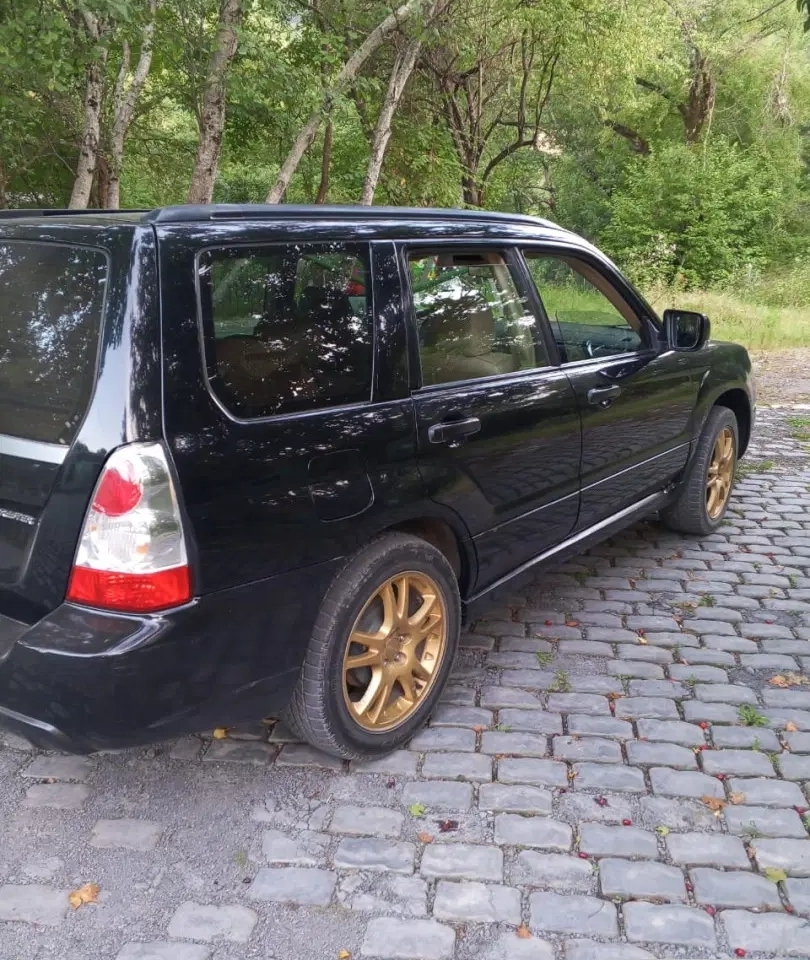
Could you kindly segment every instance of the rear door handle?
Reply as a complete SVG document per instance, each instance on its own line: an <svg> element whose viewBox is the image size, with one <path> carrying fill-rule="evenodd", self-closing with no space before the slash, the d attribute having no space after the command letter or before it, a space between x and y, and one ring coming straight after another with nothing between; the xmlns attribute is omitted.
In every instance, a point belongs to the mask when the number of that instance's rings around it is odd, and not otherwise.
<svg viewBox="0 0 810 960"><path fill-rule="evenodd" d="M589 390L587 394L589 404L605 407L609 406L621 393L621 387L616 384L603 387L596 387Z"/></svg>
<svg viewBox="0 0 810 960"><path fill-rule="evenodd" d="M441 444L445 443L452 447L458 446L470 436L480 431L481 427L481 422L479 418L473 417L456 421L450 421L433 425L428 430L428 437L431 443Z"/></svg>

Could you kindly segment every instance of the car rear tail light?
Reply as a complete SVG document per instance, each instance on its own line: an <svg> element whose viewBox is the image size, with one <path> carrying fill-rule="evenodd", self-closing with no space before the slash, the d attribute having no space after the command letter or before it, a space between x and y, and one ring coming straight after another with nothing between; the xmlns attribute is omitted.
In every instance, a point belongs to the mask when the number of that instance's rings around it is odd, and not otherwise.
<svg viewBox="0 0 810 960"><path fill-rule="evenodd" d="M160 444L133 443L115 450L105 464L85 520L67 592L66 600L95 607L133 613L151 612L179 605L191 599L191 580L180 513L165 453Z"/></svg>

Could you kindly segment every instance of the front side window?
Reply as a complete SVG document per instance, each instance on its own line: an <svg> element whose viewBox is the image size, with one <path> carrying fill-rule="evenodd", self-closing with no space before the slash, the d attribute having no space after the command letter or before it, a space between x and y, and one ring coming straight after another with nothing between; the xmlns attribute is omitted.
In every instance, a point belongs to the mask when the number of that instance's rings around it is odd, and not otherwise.
<svg viewBox="0 0 810 960"><path fill-rule="evenodd" d="M211 387L224 406L238 417L253 418L370 400L373 357L373 329L367 248L336 243L205 250L200 257L198 271L207 362Z"/></svg>
<svg viewBox="0 0 810 960"><path fill-rule="evenodd" d="M432 385L518 372L548 365L549 361L537 327L537 320L516 285L504 258L500 253L488 251L445 251L412 254L409 258L410 278L419 343L423 384Z"/></svg>
<svg viewBox="0 0 810 960"><path fill-rule="evenodd" d="M529 250L524 252L530 271L545 309L564 362L573 362L595 357L606 357L639 351L645 345L642 336L642 322L633 309L606 278L586 262L568 256L540 253Z"/></svg>

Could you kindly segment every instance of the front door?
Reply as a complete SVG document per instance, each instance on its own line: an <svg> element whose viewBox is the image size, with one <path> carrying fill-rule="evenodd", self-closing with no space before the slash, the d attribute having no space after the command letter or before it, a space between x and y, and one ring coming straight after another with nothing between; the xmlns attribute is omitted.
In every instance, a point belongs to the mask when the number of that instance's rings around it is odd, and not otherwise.
<svg viewBox="0 0 810 960"><path fill-rule="evenodd" d="M557 251L538 246L523 250L563 361L562 368L576 392L582 418L582 489L578 529L584 529L636 503L665 486L686 466L691 435L690 422L698 386L691 372L688 356L660 349L657 330L645 304L609 265L598 262L581 251Z"/></svg>
<svg viewBox="0 0 810 960"><path fill-rule="evenodd" d="M459 513L474 538L479 567L476 589L483 589L525 561L565 539L577 521L581 441L576 399L568 377L552 361L553 349L527 299L515 253L504 247L439 244L402 251L410 287L412 358L421 375L414 385L420 468L430 496Z"/></svg>

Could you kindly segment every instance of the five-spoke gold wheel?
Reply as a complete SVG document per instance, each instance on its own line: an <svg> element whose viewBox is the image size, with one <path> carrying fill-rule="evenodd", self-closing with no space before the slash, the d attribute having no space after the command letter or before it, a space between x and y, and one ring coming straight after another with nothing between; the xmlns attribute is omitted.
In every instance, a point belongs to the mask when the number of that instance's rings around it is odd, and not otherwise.
<svg viewBox="0 0 810 960"><path fill-rule="evenodd" d="M726 426L720 432L716 438L708 471L706 489L706 509L709 517L714 520L721 516L729 498L734 474L736 449L734 434L731 428Z"/></svg>
<svg viewBox="0 0 810 960"><path fill-rule="evenodd" d="M393 729L408 719L426 696L438 674L447 646L447 614L440 589L432 578L423 573L409 571L397 574L384 582L366 603L356 620L350 633L343 660L342 679L344 701L353 719L366 730L378 732Z"/></svg>

